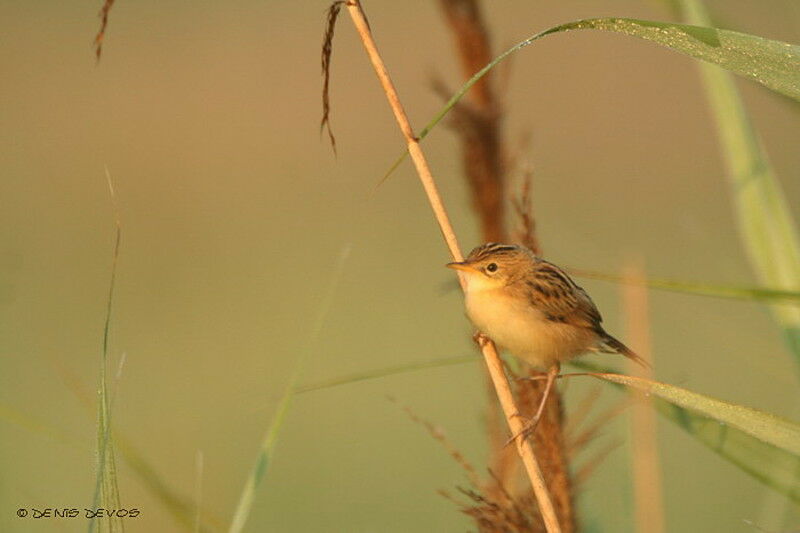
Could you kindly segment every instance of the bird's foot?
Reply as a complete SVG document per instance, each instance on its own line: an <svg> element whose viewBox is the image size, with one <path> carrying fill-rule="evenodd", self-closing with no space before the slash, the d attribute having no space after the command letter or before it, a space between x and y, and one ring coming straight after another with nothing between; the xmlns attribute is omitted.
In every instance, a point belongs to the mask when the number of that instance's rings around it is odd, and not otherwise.
<svg viewBox="0 0 800 533"><path fill-rule="evenodd" d="M534 374L529 376L522 376L514 379L518 382L529 381L533 381L548 380L548 373L544 372L538 372Z"/></svg>
<svg viewBox="0 0 800 533"><path fill-rule="evenodd" d="M533 435L538 424L541 418L541 414L538 415L532 418L528 418L516 413L511 416L524 419L525 423L521 430L508 439L504 445L504 447L511 444L518 439L524 440Z"/></svg>
<svg viewBox="0 0 800 533"><path fill-rule="evenodd" d="M478 331L473 334L473 340L479 347L483 348L490 340L486 335Z"/></svg>
<svg viewBox="0 0 800 533"><path fill-rule="evenodd" d="M535 415L523 428L505 444L515 441L518 437L524 440L533 434L542 416L554 382L560 371L560 365L556 364L550 367L546 375L546 384ZM539 376L531 376L530 379L537 379Z"/></svg>

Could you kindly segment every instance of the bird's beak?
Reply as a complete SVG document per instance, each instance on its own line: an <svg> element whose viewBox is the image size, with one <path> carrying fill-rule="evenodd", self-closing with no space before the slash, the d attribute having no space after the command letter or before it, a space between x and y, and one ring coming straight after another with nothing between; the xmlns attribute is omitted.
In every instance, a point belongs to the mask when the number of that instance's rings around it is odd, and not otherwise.
<svg viewBox="0 0 800 533"><path fill-rule="evenodd" d="M465 272L476 273L481 272L467 262L452 262L447 264L446 263L446 267L456 270L460 270Z"/></svg>

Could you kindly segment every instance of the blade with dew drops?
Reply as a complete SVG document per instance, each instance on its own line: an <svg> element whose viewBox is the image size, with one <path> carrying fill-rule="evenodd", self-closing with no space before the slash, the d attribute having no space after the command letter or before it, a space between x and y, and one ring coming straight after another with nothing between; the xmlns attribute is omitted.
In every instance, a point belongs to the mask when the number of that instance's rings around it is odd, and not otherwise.
<svg viewBox="0 0 800 533"><path fill-rule="evenodd" d="M796 101L800 101L800 46L729 30L684 24L623 18L592 18L565 23L537 33L513 46L496 57L467 81L460 88L418 135L421 140L433 129L478 80L513 53L548 35L577 30L597 30L618 33L650 41L670 49L721 67L765 86ZM393 164L381 181L386 180L408 154L404 152Z"/></svg>
<svg viewBox="0 0 800 533"><path fill-rule="evenodd" d="M756 479L794 501L800 504L800 425L790 421L762 411L726 402L668 384L616 373L607 368L581 361L573 361L572 366L588 371L591 375L620 387L631 387L648 394L657 411L703 444Z"/></svg>
<svg viewBox="0 0 800 533"><path fill-rule="evenodd" d="M695 439L754 478L800 504L800 436L800 427L796 424L767 413L717 400L670 385L659 383L646 392L656 397L651 399L654 406L662 416L675 423ZM481 359L474 356L460 356L385 368L331 379L297 388L294 393L317 391L352 383L396 375L421 369L477 362ZM581 361L570 361L570 365L583 370L603 375L605 381L622 388L626 379L637 379L615 373L613 369ZM641 387L647 388L650 383L640 383Z"/></svg>

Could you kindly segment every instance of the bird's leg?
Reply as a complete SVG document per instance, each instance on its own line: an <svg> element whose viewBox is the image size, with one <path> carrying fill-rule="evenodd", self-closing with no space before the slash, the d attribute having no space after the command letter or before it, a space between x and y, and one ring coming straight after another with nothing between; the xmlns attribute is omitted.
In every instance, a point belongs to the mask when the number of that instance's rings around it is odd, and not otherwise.
<svg viewBox="0 0 800 533"><path fill-rule="evenodd" d="M548 369L546 379L547 379L540 403L534 416L523 428L523 429L509 439L506 444L506 446L518 438L526 439L533 434L541 418L547 401L551 392L554 382L560 371L560 364L556 363Z"/></svg>
<svg viewBox="0 0 800 533"><path fill-rule="evenodd" d="M483 348L485 344L490 340L486 335L479 331L475 331L472 337L473 341L481 348Z"/></svg>
<svg viewBox="0 0 800 533"><path fill-rule="evenodd" d="M548 380L548 372L535 372L535 374L527 376L519 377L515 378L517 382L526 381L533 381Z"/></svg>

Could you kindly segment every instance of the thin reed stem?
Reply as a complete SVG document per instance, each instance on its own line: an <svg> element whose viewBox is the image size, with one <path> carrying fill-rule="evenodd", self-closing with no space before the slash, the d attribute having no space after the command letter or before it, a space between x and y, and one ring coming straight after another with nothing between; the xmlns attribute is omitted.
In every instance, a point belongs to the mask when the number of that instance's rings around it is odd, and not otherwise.
<svg viewBox="0 0 800 533"><path fill-rule="evenodd" d="M634 516L637 533L663 533L665 529L665 516L663 507L662 480L656 430L655 411L649 398L639 391L630 391L640 400L632 406L630 431L632 450L631 456L634 491ZM627 325L627 337L640 355L647 363L652 363L652 357L648 297L645 272L643 264L641 260L628 264L622 277L626 283L623 287L624 312ZM653 368L643 368L628 360L630 374L653 380Z"/></svg>
<svg viewBox="0 0 800 533"><path fill-rule="evenodd" d="M409 152L451 255L455 261L463 261L463 256L428 164L374 41L359 0L350 0L346 6L386 95L397 122L406 140ZM560 533L561 529L546 484L530 443L525 439L516 438L515 442L518 453L522 459L532 486L548 533ZM512 393L502 364L493 341L481 342L481 349L498 396L512 434L517 435L523 430L523 422L519 417ZM459 280L463 288L464 280L459 276Z"/></svg>

